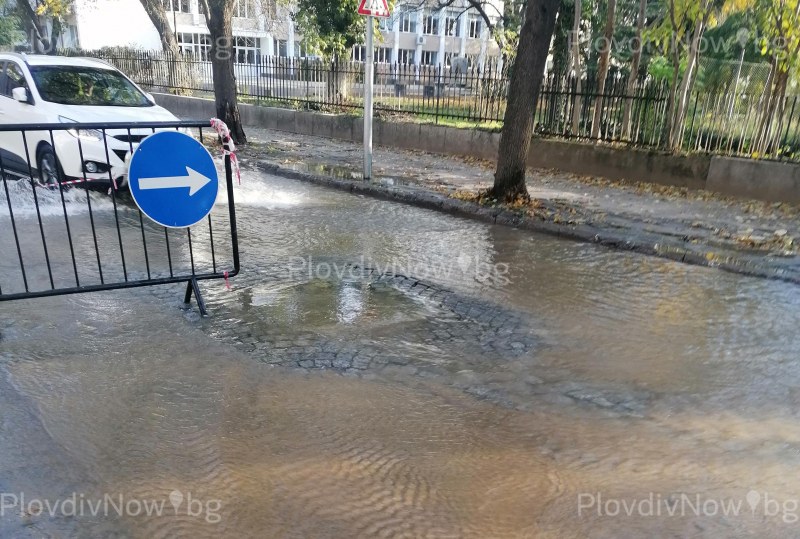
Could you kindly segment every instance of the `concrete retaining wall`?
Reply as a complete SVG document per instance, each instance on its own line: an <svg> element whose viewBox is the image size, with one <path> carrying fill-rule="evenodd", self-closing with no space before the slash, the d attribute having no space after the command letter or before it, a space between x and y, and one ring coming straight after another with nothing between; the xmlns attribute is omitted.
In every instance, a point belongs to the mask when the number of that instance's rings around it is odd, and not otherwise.
<svg viewBox="0 0 800 539"><path fill-rule="evenodd" d="M714 191L726 195L776 202L800 203L800 165L709 155L676 156L660 152L537 138L532 141L527 161L531 167L551 168L577 174L600 176L614 180L630 180ZM455 155L467 156L490 160L496 159L500 134L474 129L460 129L434 125L376 120L373 137L375 145ZM243 124L295 133L346 140L361 143L363 136L363 119L355 117L241 104L240 111ZM179 117L188 119L209 118L215 114L213 101L207 99L160 94L155 94L156 101Z"/></svg>

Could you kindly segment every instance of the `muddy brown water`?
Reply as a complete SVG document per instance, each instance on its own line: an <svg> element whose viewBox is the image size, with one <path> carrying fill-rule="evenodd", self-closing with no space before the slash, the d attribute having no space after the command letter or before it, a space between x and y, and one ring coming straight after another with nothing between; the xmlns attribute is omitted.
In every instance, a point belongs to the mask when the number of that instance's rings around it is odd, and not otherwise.
<svg viewBox="0 0 800 539"><path fill-rule="evenodd" d="M250 172L237 192L244 268L230 292L220 282L203 285L213 317L202 319L180 308L181 288L112 292L0 304L0 537L785 537L798 535L800 442L798 372L800 288L464 220L424 210L353 196ZM344 270L354 264L412 275L449 294L476 299L488 318L505 321L494 333L401 286L376 287ZM306 368L297 363L304 348L326 350L370 352L364 369ZM0 276L12 275L15 261L7 214L0 213ZM34 246L40 234L34 213L19 211L25 243ZM113 233L110 205L97 198L101 234ZM135 242L138 216L123 207L126 242ZM56 234L59 203L45 212L46 231ZM81 194L68 201L80 237ZM16 279L0 280L5 291L19 285ZM54 257L64 256L63 243L53 243ZM40 266L31 279L45 279Z"/></svg>

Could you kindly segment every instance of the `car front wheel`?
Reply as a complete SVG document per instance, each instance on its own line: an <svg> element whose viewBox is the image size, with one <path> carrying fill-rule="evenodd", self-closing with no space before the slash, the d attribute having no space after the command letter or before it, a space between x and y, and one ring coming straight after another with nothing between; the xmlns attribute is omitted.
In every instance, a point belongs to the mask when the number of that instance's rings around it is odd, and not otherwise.
<svg viewBox="0 0 800 539"><path fill-rule="evenodd" d="M57 187L60 182L63 181L63 173L54 151L51 146L44 146L39 152L37 157L38 175L39 184L51 188Z"/></svg>

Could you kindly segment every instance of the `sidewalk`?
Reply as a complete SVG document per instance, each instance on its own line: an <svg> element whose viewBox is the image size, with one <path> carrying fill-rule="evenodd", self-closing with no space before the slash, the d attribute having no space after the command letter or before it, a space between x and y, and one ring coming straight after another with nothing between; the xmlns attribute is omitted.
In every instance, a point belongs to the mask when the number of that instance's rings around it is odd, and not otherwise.
<svg viewBox="0 0 800 539"><path fill-rule="evenodd" d="M716 266L726 270L800 283L800 207L728 198L708 192L646 184L608 181L600 178L582 177L551 170L528 170L528 189L534 203L524 208L484 208L470 201L478 191L492 185L494 168L492 163L463 158L380 147L374 153L374 182L361 181L362 146L348 142L263 129L248 128L247 132L250 144L240 150L242 166L256 166L272 172L366 193L475 216L485 220L557 234L702 265Z"/></svg>

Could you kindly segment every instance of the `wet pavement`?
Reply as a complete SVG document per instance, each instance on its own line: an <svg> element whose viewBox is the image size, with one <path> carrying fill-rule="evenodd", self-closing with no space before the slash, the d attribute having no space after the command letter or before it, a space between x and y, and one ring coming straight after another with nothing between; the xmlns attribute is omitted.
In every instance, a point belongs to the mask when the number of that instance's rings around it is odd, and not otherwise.
<svg viewBox="0 0 800 539"><path fill-rule="evenodd" d="M534 202L526 207L509 208L516 226L524 224L533 230L554 232L565 236L630 249L635 245L640 252L762 276L772 276L800 284L800 206L751 200L740 200L705 191L643 183L612 181L597 177L575 175L553 170L529 169L526 186ZM491 186L494 172L493 162L378 146L375 150L374 168L375 180L390 190L405 187L422 191L421 195L411 195L403 198L427 200L432 192L463 201L472 201L477 194ZM361 183L361 146L351 142L250 127L248 131L250 144L241 151L244 163L265 165L268 172L296 171L348 181L358 188ZM466 213L478 213L474 208Z"/></svg>
<svg viewBox="0 0 800 539"><path fill-rule="evenodd" d="M221 281L201 285L212 317L202 318L183 305L180 285L0 304L0 537L786 537L798 534L800 445L798 375L800 287L569 241L321 188L246 170L237 194L243 269L229 291ZM11 267L7 218L0 212L0 276ZM122 207L127 242L136 239L137 215ZM98 198L100 228L111 226L111 208Z"/></svg>

